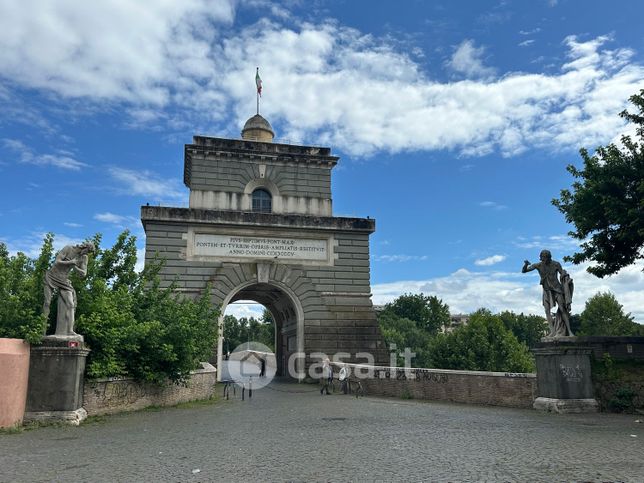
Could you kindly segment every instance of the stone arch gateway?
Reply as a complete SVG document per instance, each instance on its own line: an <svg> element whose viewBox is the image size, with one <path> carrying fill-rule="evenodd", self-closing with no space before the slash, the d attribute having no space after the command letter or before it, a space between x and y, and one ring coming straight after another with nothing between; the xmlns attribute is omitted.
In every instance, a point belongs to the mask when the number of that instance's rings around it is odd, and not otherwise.
<svg viewBox="0 0 644 483"><path fill-rule="evenodd" d="M253 116L253 129L245 128L239 140L200 136L194 136L192 144L185 146L184 182L190 191L189 207L142 206L141 217L146 234L146 264L157 255L165 259L165 265L160 275L164 286L176 282L179 291L190 296L200 295L207 285L212 284L212 302L222 307L237 300L253 300L267 307L276 320L276 352L279 372L285 376L289 357L298 352L300 374L317 360L311 354L320 352L331 356L339 352L348 353L344 360L363 363L356 354L371 353L376 363L386 363L388 359L371 301L369 246L369 236L375 229L374 219L332 217L331 171L338 161L329 148L274 143L271 139L255 140L252 135L261 119L269 127L262 132L273 131L268 121ZM253 211L252 194L257 187L267 190L272 196L271 212ZM217 352L220 360L222 349L220 336Z"/></svg>

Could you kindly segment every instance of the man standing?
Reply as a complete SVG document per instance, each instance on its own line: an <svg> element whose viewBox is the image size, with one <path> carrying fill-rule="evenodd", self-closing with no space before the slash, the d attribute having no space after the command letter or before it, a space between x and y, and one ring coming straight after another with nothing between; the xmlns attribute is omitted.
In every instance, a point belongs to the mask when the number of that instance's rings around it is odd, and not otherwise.
<svg viewBox="0 0 644 483"><path fill-rule="evenodd" d="M323 386L320 391L321 396L326 390L326 394L329 395L329 385L331 385L333 380L333 369L329 359L325 358L323 362L322 374L323 382Z"/></svg>
<svg viewBox="0 0 644 483"><path fill-rule="evenodd" d="M560 263L552 260L552 256L550 250L542 250L540 254L540 262L532 264L526 259L521 272L526 273L533 270L538 270L540 277L540 283L543 288L543 304L550 329L549 337L555 337L572 336L573 334L570 328L570 316L573 288L574 288L572 280L565 270L562 268ZM557 311L554 319L551 311L557 305Z"/></svg>

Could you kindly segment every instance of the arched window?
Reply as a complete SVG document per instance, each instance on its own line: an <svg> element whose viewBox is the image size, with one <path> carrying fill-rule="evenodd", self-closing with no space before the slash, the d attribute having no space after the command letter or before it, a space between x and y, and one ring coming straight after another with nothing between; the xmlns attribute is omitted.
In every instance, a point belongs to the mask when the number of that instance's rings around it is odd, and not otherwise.
<svg viewBox="0 0 644 483"><path fill-rule="evenodd" d="M255 190L252 194L252 212L272 213L272 197L269 191L260 188Z"/></svg>

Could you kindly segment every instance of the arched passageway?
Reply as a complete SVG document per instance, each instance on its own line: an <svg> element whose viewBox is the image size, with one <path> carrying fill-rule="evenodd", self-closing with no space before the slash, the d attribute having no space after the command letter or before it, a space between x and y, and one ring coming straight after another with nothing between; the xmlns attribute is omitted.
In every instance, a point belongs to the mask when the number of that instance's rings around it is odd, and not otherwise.
<svg viewBox="0 0 644 483"><path fill-rule="evenodd" d="M276 375L282 377L299 378L298 372L300 362L295 358L297 353L303 351L303 311L295 295L286 287L281 287L273 283L251 283L235 288L224 301L220 318L220 334L218 346L218 365L224 352L223 343L225 336L223 329L223 317L227 306L237 301L252 301L262 305L269 311L273 319L275 336L274 343L276 362ZM289 371L289 359L291 367Z"/></svg>

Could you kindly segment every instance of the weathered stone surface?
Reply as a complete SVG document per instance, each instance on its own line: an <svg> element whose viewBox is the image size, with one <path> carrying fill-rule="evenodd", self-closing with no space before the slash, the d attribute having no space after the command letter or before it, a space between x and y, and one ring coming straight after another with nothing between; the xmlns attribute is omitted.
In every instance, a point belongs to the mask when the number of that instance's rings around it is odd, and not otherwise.
<svg viewBox="0 0 644 483"><path fill-rule="evenodd" d="M578 413L587 413L598 412L599 406L597 402L594 398L582 399L562 399L542 397L537 397L534 402L533 407L538 410L563 414Z"/></svg>
<svg viewBox="0 0 644 483"><path fill-rule="evenodd" d="M202 368L192 372L190 378L184 386L170 383L164 386L141 382L128 378L91 380L86 382L83 395L83 407L89 416L116 413L142 409L151 406L170 406L185 402L208 399L214 395L216 380L216 369L208 363L202 363Z"/></svg>
<svg viewBox="0 0 644 483"><path fill-rule="evenodd" d="M387 357L371 302L369 255L369 236L376 229L373 219L331 217L331 170L339 160L326 148L299 146L195 136L193 144L186 146L184 183L190 188L190 208L143 206L140 215L146 232L146 264L157 254L167 260L160 274L164 288L175 280L178 291L197 296L210 282L212 302L223 307L238 300L253 300L268 308L276 322L276 351L278 374L286 376L289 359L299 352L323 352L330 356L338 350L355 353L371 351L377 362L384 363ZM272 199L272 213L251 212L251 194L257 188L270 192ZM315 362L308 356L303 359L307 365ZM220 340L218 352L222 352Z"/></svg>
<svg viewBox="0 0 644 483"><path fill-rule="evenodd" d="M579 344L574 337L539 342L532 350L534 354L537 368L537 379L538 387L537 396L541 401L535 404L534 408L560 412L580 412L585 408L592 411L596 411L598 406L596 402L592 405L588 401L594 400L594 390L591 377L590 348ZM582 403L573 401L587 401ZM568 405L567 400L572 401Z"/></svg>
<svg viewBox="0 0 644 483"><path fill-rule="evenodd" d="M82 398L86 357L90 351L83 343L46 339L41 346L32 346L31 351L28 390L25 420L46 418L51 419L59 418L64 422L70 422L77 425L75 412L82 407Z"/></svg>

